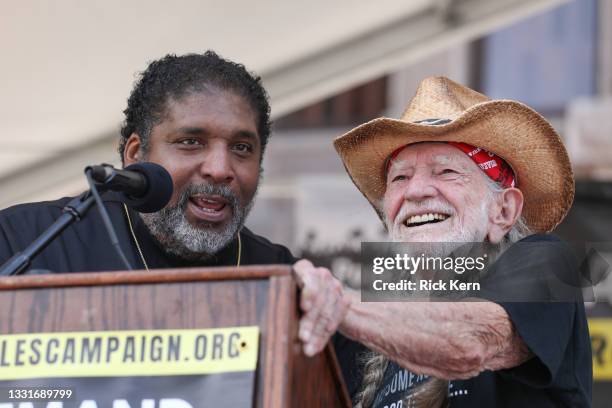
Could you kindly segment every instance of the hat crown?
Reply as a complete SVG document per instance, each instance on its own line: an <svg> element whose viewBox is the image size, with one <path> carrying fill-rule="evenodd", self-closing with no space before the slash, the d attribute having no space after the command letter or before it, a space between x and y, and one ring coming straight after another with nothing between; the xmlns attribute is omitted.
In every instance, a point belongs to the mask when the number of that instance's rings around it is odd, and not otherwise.
<svg viewBox="0 0 612 408"><path fill-rule="evenodd" d="M488 97L470 89L445 77L430 77L423 80L420 84L415 95L410 102L401 117L402 121L414 123L420 121L428 119L449 119L454 120L469 108L477 104L491 100Z"/></svg>

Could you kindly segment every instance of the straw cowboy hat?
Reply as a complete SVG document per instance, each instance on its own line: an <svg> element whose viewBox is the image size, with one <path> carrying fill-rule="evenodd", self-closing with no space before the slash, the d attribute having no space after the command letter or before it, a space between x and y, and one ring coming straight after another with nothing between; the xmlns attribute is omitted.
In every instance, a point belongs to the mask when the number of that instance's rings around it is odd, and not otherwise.
<svg viewBox="0 0 612 408"><path fill-rule="evenodd" d="M425 141L443 142L448 141L461 142L485 149L503 158L514 169L517 185L524 195L523 217L534 232L547 232L553 230L565 216L572 204L574 195L574 179L568 155L558 135L549 123L539 114L525 105L512 100L494 100L444 77L431 77L422 81L415 95L400 119L378 118L357 127L336 139L334 145L351 179L373 206L382 219L381 201L386 189L386 164L390 155L402 146ZM449 119L448 123L438 124L414 123L433 119Z"/></svg>

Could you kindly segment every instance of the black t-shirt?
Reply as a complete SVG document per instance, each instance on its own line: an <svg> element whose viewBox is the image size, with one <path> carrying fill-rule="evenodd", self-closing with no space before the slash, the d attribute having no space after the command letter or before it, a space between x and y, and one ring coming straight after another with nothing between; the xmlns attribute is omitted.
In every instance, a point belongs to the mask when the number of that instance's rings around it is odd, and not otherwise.
<svg viewBox="0 0 612 408"><path fill-rule="evenodd" d="M451 381L449 385L449 401L451 407L587 407L591 406L592 384L592 362L590 340L584 306L581 301L569 302L498 302L506 311L522 339L535 356L518 367L493 372L486 371L471 379ZM414 392L416 386L428 378L416 375L392 362L388 366L373 403L372 408L407 408L402 399ZM538 263L537 271L521 268L510 273L530 274L539 278L525 280L537 285L550 281L546 276L552 274L559 275L559 259L567 259L567 247L553 235L531 235L520 242L544 242L551 243ZM353 398L361 387L363 358L350 360L352 355L364 355L368 350L362 345L337 334L335 340L338 356L351 394ZM504 265L522 264L516 258ZM542 265L553 265L553 270L546 270ZM539 293L547 292L546 288L540 288ZM517 253L512 253L511 257L517 257Z"/></svg>
<svg viewBox="0 0 612 408"><path fill-rule="evenodd" d="M69 227L33 260L29 273L37 271L64 272L115 271L126 269L112 246L98 210L94 206L83 219ZM72 198L64 198L56 201L22 204L0 211L0 264L2 264L16 252L24 249L62 214L62 209ZM237 265L238 247L236 239L212 258L203 262L187 262L162 251L137 213L130 210L130 216L135 233L149 268L169 268L199 266L226 266ZM245 227L240 232L242 244L241 265L266 264L290 264L296 261L286 247L272 243L263 237L256 235ZM145 269L131 234L122 203L114 193L106 193L103 198L123 251L134 269Z"/></svg>

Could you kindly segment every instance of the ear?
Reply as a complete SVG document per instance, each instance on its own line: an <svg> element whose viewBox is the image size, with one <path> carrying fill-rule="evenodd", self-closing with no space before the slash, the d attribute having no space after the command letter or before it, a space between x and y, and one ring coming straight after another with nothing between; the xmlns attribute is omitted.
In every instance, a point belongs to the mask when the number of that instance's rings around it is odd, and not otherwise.
<svg viewBox="0 0 612 408"><path fill-rule="evenodd" d="M132 133L126 142L123 154L123 159L125 167L126 166L139 162L143 160L141 149L141 140L139 135L135 133Z"/></svg>
<svg viewBox="0 0 612 408"><path fill-rule="evenodd" d="M519 218L521 214L524 200L522 192L516 188L508 188L501 192L490 209L489 218L489 230L487 235L488 241L494 244L498 244L512 227Z"/></svg>

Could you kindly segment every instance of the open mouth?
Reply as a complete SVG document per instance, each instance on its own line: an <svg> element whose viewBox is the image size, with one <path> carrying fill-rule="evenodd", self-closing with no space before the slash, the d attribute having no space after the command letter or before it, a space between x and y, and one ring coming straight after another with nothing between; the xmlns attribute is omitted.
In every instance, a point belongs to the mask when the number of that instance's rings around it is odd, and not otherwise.
<svg viewBox="0 0 612 408"><path fill-rule="evenodd" d="M415 227L427 224L432 224L442 222L451 216L450 215L439 213L424 213L426 214L414 215L409 217L404 221L404 225L408 227Z"/></svg>
<svg viewBox="0 0 612 408"><path fill-rule="evenodd" d="M227 205L227 201L219 197L211 197L195 196L190 197L190 201L194 204L201 210L207 212L213 213L221 211Z"/></svg>
<svg viewBox="0 0 612 408"><path fill-rule="evenodd" d="M209 222L220 222L226 219L230 212L229 202L224 198L220 196L195 195L188 198L192 208L192 213L199 219Z"/></svg>

